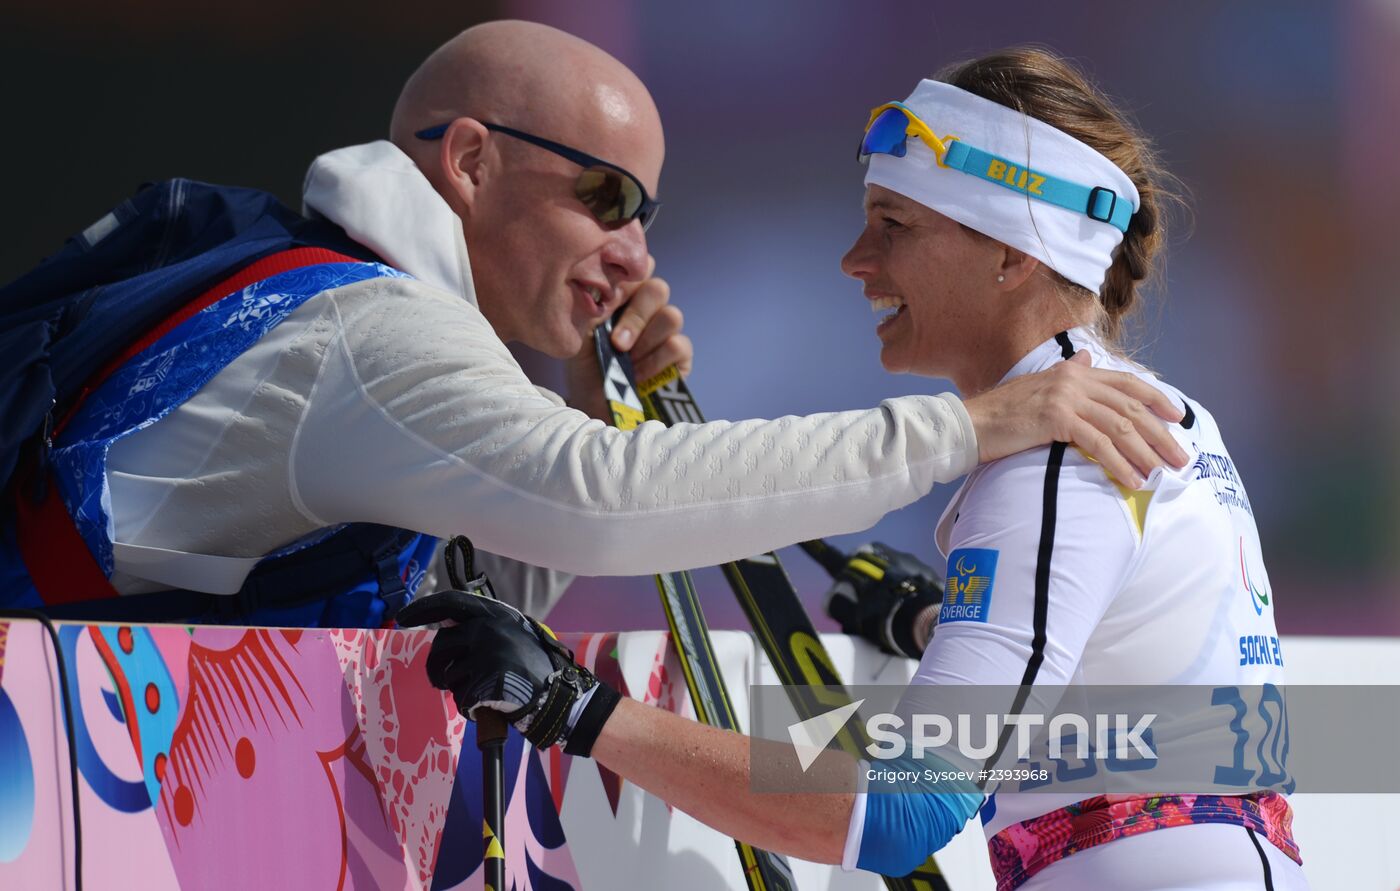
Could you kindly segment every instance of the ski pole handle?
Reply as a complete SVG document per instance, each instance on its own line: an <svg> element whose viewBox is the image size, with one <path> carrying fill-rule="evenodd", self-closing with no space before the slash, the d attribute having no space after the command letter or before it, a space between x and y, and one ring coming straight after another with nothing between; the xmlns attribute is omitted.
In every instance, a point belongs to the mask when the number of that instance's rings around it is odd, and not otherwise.
<svg viewBox="0 0 1400 891"><path fill-rule="evenodd" d="M835 579L844 568L848 560L848 556L822 539L800 542L800 547L813 559L817 562Z"/></svg>
<svg viewBox="0 0 1400 891"><path fill-rule="evenodd" d="M493 709L480 708L476 719L478 748L483 751L491 747L497 747L503 745L507 735L507 724L503 715Z"/></svg>

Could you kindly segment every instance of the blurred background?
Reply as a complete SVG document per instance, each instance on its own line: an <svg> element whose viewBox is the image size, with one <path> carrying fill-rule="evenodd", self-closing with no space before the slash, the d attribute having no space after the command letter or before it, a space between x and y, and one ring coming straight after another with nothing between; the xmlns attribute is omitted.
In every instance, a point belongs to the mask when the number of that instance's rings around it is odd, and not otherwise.
<svg viewBox="0 0 1400 891"><path fill-rule="evenodd" d="M0 159L6 171L0 282L18 275L124 197L140 182L179 176L265 188L297 207L304 168L322 150L383 137L400 84L428 52L461 28L492 18L527 18L561 27L613 52L649 84L665 121L668 155L660 192L666 208L648 238L698 349L692 388L709 417L740 418L866 407L887 396L944 389L944 382L883 373L871 315L856 283L841 277L837 261L862 226L862 171L852 156L868 111L950 62L1016 43L1040 42L1074 59L1136 118L1189 191L1193 215L1176 227L1164 281L1142 317L1139 358L1214 412L1249 489L1285 634L1400 634L1400 314L1392 255L1400 191L1400 0L1154 4L1002 2L994 7L910 0L660 3L639 0L341 3L256 0L207 5L165 0L10 2L0 16ZM581 579L549 618L559 630L604 630L665 627L650 579ZM940 566L931 529L953 488L946 487L842 545L879 538ZM718 570L697 573L713 627L745 626ZM784 560L816 616L826 579L805 556L790 548Z"/></svg>

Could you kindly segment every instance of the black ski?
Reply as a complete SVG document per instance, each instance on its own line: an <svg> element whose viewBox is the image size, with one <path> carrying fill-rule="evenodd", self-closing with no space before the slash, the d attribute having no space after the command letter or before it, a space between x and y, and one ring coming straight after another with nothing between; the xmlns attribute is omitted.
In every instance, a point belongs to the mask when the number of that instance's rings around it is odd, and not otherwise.
<svg viewBox="0 0 1400 891"><path fill-rule="evenodd" d="M806 719L844 705L851 701L828 653L776 553L771 552L725 564L721 569L791 700L799 718ZM636 387L646 418L657 420L669 426L677 423L704 423L704 418L678 371L673 366ZM932 856L908 877L885 877L885 886L892 891L949 891L949 884ZM864 737L862 721L848 722L837 738L842 749L860 759L869 740Z"/></svg>
<svg viewBox="0 0 1400 891"><path fill-rule="evenodd" d="M739 726L712 645L697 593L688 572L658 573L656 580L672 637L698 719L707 725L738 732ZM603 377L605 395L616 427L630 429L641 424L645 418L643 406L637 390L629 357L615 353L610 343L611 323L606 323L595 330L595 347ZM784 857L735 840L747 884L751 891L795 891L795 884L789 865Z"/></svg>

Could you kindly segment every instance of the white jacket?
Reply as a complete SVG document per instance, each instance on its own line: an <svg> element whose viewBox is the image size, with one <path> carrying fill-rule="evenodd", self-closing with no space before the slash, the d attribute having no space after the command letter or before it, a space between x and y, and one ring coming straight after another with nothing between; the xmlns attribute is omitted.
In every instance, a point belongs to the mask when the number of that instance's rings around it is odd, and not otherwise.
<svg viewBox="0 0 1400 891"><path fill-rule="evenodd" d="M354 521L389 524L441 536L466 534L484 551L554 570L587 575L641 574L719 563L805 539L859 530L974 467L977 452L973 426L954 395L901 397L871 410L666 428L654 422L623 433L568 407L556 396L533 386L477 307L460 221L407 157L386 141L323 154L307 172L305 203L414 279L374 279L313 296L175 412L113 445L108 462L117 588L126 594L174 586L231 593L257 558L320 527ZM555 576L546 601L562 586ZM548 602L527 604L542 614Z"/></svg>

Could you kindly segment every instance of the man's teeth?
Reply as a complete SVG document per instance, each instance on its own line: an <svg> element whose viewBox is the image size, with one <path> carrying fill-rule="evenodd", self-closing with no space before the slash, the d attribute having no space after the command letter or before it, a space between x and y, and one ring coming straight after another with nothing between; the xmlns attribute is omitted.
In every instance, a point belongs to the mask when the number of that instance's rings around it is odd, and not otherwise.
<svg viewBox="0 0 1400 891"><path fill-rule="evenodd" d="M601 289L595 286L590 286L586 288L587 292L595 304L601 306L604 302L604 298Z"/></svg>
<svg viewBox="0 0 1400 891"><path fill-rule="evenodd" d="M885 314L880 321L883 322L893 317L904 305L904 299L897 297L879 297L870 300L872 312L878 315Z"/></svg>

